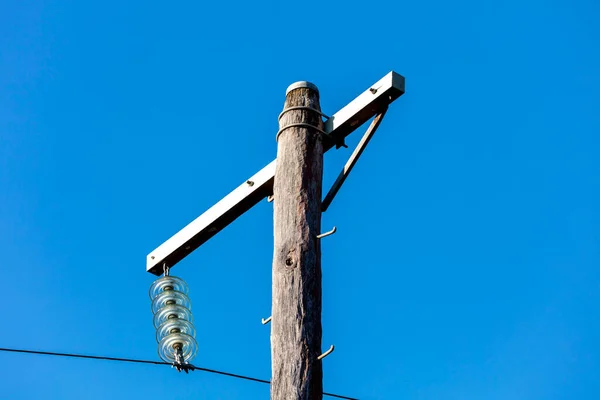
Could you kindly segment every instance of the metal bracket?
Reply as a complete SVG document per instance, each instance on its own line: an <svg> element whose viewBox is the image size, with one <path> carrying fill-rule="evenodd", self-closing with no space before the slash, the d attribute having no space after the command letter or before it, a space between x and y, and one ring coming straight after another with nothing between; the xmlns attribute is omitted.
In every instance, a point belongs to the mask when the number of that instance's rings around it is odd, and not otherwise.
<svg viewBox="0 0 600 400"><path fill-rule="evenodd" d="M321 360L326 357L333 352L335 348L334 345L330 345L332 346L326 351L324 353L317 357L318 360Z"/></svg>
<svg viewBox="0 0 600 400"><path fill-rule="evenodd" d="M182 350L181 348L177 348L175 354L175 360L172 365L172 369L173 368L177 369L178 372L185 371L186 374L196 369L193 365L186 362L183 356Z"/></svg>
<svg viewBox="0 0 600 400"><path fill-rule="evenodd" d="M345 142L345 141L344 137L337 142L335 144L336 149L338 149L342 147L347 148L349 148L348 147Z"/></svg>
<svg viewBox="0 0 600 400"><path fill-rule="evenodd" d="M387 111L387 105L381 112L377 114L373 120L343 168L338 177L325 197L322 202L322 210L323 212L327 210L334 198L358 160L376 131Z"/></svg>
<svg viewBox="0 0 600 400"><path fill-rule="evenodd" d="M173 363L171 368L175 368L178 372L184 371L186 374L190 372L188 371L193 371L196 369L193 365L186 363Z"/></svg>

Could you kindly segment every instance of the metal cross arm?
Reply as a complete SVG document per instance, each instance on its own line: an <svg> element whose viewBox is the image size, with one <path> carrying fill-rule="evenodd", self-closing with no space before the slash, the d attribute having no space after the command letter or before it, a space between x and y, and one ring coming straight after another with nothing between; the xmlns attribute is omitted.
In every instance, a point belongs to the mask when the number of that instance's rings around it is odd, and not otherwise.
<svg viewBox="0 0 600 400"><path fill-rule="evenodd" d="M260 201L273 193L273 185L275 173L276 160L274 160L231 192L201 215L150 253L147 257L146 268L148 272L157 275L162 275L164 265L171 267L184 258ZM324 151L344 143L344 138L373 117L384 112L388 105L404 93L404 77L392 71L324 122L324 131L327 135L324 145Z"/></svg>

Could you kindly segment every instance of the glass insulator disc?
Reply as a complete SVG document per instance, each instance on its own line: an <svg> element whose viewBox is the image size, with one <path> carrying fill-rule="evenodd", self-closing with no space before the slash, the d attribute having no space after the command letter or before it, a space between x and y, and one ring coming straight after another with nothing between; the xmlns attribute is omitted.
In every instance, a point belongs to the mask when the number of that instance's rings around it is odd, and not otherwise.
<svg viewBox="0 0 600 400"><path fill-rule="evenodd" d="M177 318L172 318L167 320L157 328L156 339L158 343L165 337L173 333L183 333L195 338L196 333L195 329L192 323L186 320Z"/></svg>
<svg viewBox="0 0 600 400"><path fill-rule="evenodd" d="M179 305L167 305L159 310L154 316L154 324L155 328L159 328L163 323L169 319L174 319L176 318L188 321L193 323L193 317L191 311L188 309Z"/></svg>
<svg viewBox="0 0 600 400"><path fill-rule="evenodd" d="M176 304L182 306L186 308L191 309L191 302L189 298L184 294L180 292L173 290L167 290L162 292L157 296L155 298L152 303L152 311L155 315L158 311L158 310L168 305Z"/></svg>
<svg viewBox="0 0 600 400"><path fill-rule="evenodd" d="M181 345L183 357L185 362L188 362L196 356L198 349L197 341L192 337L183 333L175 333L167 336L162 339L158 346L158 352L161 359L172 364L177 359L175 358L176 350L174 346Z"/></svg>
<svg viewBox="0 0 600 400"><path fill-rule="evenodd" d="M156 296L162 292L167 288L167 290L174 290L182 293L186 295L189 293L188 284L183 280L175 276L164 276L154 281L150 288L149 293L150 299L153 300Z"/></svg>

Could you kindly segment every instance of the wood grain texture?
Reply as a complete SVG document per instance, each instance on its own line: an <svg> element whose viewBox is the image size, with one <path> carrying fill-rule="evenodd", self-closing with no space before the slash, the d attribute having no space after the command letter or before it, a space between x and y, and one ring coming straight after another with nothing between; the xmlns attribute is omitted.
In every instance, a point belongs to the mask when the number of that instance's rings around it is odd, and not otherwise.
<svg viewBox="0 0 600 400"><path fill-rule="evenodd" d="M277 163L274 182L274 253L272 274L273 286L271 337L272 367L271 400L307 400L322 399L322 363L317 358L321 353L321 310L322 306L321 283L321 257L319 240L315 237L320 233L323 160L323 144L321 134L314 129L302 127L291 127L282 132L278 141ZM297 88L287 94L284 109L295 106L307 106L320 110L318 91L307 88ZM307 123L322 129L321 117L312 110L293 110L284 114L280 121L280 128L295 123Z"/></svg>

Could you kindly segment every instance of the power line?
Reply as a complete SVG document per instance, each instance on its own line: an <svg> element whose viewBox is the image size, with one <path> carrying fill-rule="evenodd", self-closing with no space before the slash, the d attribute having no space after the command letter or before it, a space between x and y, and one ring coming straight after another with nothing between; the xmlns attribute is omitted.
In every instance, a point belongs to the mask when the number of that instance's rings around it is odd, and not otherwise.
<svg viewBox="0 0 600 400"><path fill-rule="evenodd" d="M77 354L52 352L5 348L0 348L0 351L18 353L55 356L101 360L135 363L151 364L158 365L167 365L171 366L172 364L166 362L158 361L134 359L102 356L97 356ZM217 374L261 383L270 384L270 381L247 376L235 374L232 373L194 366L192 369ZM323 395L326 396L350 400L358 400L358 399L341 395L323 392Z"/></svg>

